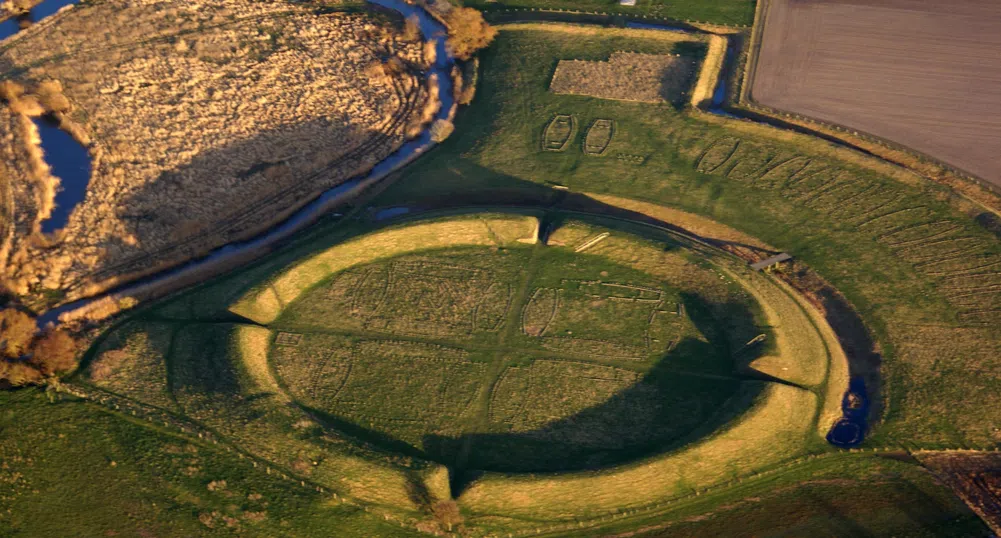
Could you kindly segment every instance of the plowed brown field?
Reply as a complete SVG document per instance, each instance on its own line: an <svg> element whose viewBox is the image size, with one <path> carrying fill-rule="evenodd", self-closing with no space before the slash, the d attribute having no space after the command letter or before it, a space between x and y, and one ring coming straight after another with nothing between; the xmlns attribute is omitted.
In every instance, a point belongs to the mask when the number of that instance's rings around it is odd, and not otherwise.
<svg viewBox="0 0 1001 538"><path fill-rule="evenodd" d="M770 0L765 7L761 48L752 88L752 99L761 104L831 122L890 140L931 156L1001 187L1001 2L992 0Z"/></svg>

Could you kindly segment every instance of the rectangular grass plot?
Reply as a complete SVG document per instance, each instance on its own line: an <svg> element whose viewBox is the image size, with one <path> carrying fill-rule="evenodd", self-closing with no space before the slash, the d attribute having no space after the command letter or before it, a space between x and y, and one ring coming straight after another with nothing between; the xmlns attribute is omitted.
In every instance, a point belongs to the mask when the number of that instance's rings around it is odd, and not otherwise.
<svg viewBox="0 0 1001 538"><path fill-rule="evenodd" d="M691 85L694 67L692 62L675 55L646 54L627 52L613 52L607 61L559 60L549 89L556 94L581 95L607 99L660 103L677 101Z"/></svg>

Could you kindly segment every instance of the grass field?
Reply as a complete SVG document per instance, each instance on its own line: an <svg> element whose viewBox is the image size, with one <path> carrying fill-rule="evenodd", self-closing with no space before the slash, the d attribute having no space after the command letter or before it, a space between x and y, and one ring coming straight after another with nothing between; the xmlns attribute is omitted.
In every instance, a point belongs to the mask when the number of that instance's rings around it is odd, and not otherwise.
<svg viewBox="0 0 1001 538"><path fill-rule="evenodd" d="M723 334L695 289L682 291L642 273L596 257L559 248L540 252L528 246L496 251L485 248L454 249L402 256L337 273L290 304L271 326L289 337L277 340L273 353L278 373L306 404L341 419L412 445L431 458L451 465L455 462L454 446L464 446L465 466L521 471L599 466L665 445L709 419L737 388L732 361ZM737 318L754 304L741 309L729 304L729 318ZM753 324L753 320L734 319L730 324ZM725 286L714 294L728 295Z"/></svg>
<svg viewBox="0 0 1001 538"><path fill-rule="evenodd" d="M70 398L51 405L39 392L0 394L0 451L5 465L0 470L0 536L153 536L164 537L259 536L266 537L317 536L398 537L427 535L406 529L358 507L328 502L324 495L301 488L297 482L281 479L210 444L161 431L144 421L137 421ZM981 522L922 469L902 462L860 454L819 458L670 504L668 509L631 517L606 517L595 527L552 529L545 536L605 536L640 530L639 536L661 537L715 534L742 536L822 535L827 536L990 536Z"/></svg>
<svg viewBox="0 0 1001 538"><path fill-rule="evenodd" d="M98 339L73 384L91 391L104 406L66 401L51 406L36 392L1 395L0 454L20 467L0 472L0 514L28 535L63 535L77 517L94 536L109 530L139 534L139 525L187 536L231 533L231 519L247 534L392 536L459 525L465 535L638 536L740 535L921 536L989 536L981 522L904 453L837 452L823 441L858 356L875 353L882 357L882 415L867 443L887 447L993 447L998 443L1001 332L992 323L1001 307L1001 244L955 207L947 192L929 184L904 184L843 160L817 141L659 105L550 93L552 73L560 59L604 60L617 50L700 58L706 44L654 38L649 33L518 24L505 28L483 58L477 101L456 118L459 133L410 167L373 207L467 208L385 223L359 217L319 231L264 261L135 313ZM857 308L876 340L870 350L837 343L841 312L815 310L787 286L701 241L665 230L682 225L712 244L759 252L789 251L835 285ZM601 119L614 120L614 133L599 159L584 153L588 128ZM73 502L107 483L121 485L106 507ZM547 151L546 128L560 114L575 118L568 131L552 135L565 151ZM172 444L197 446L201 460L173 459ZM35 485L60 477L79 495ZM35 417L22 441L20 416ZM64 509L58 518L44 518L49 505ZM115 468L130 471L125 480L111 482ZM495 213L471 213L475 204L492 206ZM501 204L532 206L498 212ZM660 223L659 229L623 220Z"/></svg>
<svg viewBox="0 0 1001 538"><path fill-rule="evenodd" d="M489 201L523 204L551 204L560 199L551 188L554 184L611 201L610 196L677 208L718 221L798 257L843 292L862 317L879 346L865 352L882 356L882 420L869 442L890 446L957 447L991 447L1001 440L990 425L1001 421L1001 378L996 350L1001 334L993 322L1001 312L1001 242L952 202L948 192L932 183L904 183L879 174L860 157L840 161L839 153L824 142L743 122L706 117L667 106L555 95L547 91L552 70L560 59L602 59L618 49L651 54L664 51L665 43L623 30L610 30L608 36L563 30L557 25L518 24L506 27L482 60L482 84L476 102L457 118L457 129L466 135L447 142L415 166L376 204L388 206L436 206L445 196L459 204ZM615 121L615 135L602 160L575 151L543 152L539 137L554 114L572 114L582 126L604 117ZM980 342L956 351L953 342ZM701 55L702 45L679 48Z"/></svg>
<svg viewBox="0 0 1001 538"><path fill-rule="evenodd" d="M955 498L947 494L942 487L927 471L896 461L876 457L854 456L814 461L753 484L737 486L727 493L694 499L692 504L710 508L704 512L684 507L676 507L671 523L652 518L632 536L655 538L699 536L767 537L794 536L821 536L842 537L871 536L944 537L988 537L990 531ZM580 533L581 536L597 536L599 533Z"/></svg>
<svg viewBox="0 0 1001 538"><path fill-rule="evenodd" d="M333 527L340 536L417 536L354 506L331 504L323 494L268 473L264 469L217 446L152 427L148 422L135 420L71 398L51 403L39 392L0 393L0 537L85 536L155 536L159 537L232 536L288 537L295 536L328 536Z"/></svg>
<svg viewBox="0 0 1001 538"><path fill-rule="evenodd" d="M140 416L157 417L164 411L178 418L165 421L261 463L273 472L413 528L435 524L413 488L426 488L433 499L457 498L468 528L484 532L496 527L494 502L503 504L504 528L525 530L534 517L556 522L570 509L597 516L621 506L650 504L780 463L821 447L818 406L827 392L829 354L803 351L824 348L804 311L766 277L749 272L742 263L695 242L617 223L546 214L545 244L534 242L541 219L514 213L433 218L387 226L358 237L346 236L326 247L312 247L146 309L101 338L88 359L81 381L105 391ZM608 492L583 504L560 497L581 482ZM555 488L525 472L584 471L566 475ZM199 299L225 297L236 306L198 309ZM233 311L271 320L266 327L245 324ZM622 487L626 482L645 485L637 491ZM681 474L671 471L683 461L689 468ZM447 466L451 484L438 480ZM552 498L566 506L553 513Z"/></svg>
<svg viewBox="0 0 1001 538"><path fill-rule="evenodd" d="M556 9L611 13L620 13L624 15L644 15L669 18L679 20L690 20L730 26L749 26L754 20L755 0L639 0L636 6L621 6L617 0L466 0L462 3L487 11L517 8Z"/></svg>

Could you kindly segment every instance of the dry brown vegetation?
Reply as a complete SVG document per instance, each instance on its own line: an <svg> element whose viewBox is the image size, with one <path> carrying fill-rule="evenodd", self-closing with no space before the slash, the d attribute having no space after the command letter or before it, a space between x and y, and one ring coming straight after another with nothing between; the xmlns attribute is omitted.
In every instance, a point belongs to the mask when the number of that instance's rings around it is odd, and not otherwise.
<svg viewBox="0 0 1001 538"><path fill-rule="evenodd" d="M6 0L0 3L0 20L20 15L26 13L36 5L42 1L40 0Z"/></svg>
<svg viewBox="0 0 1001 538"><path fill-rule="evenodd" d="M466 7L457 7L449 10L444 18L449 31L447 43L450 52L457 58L461 60L468 60L479 50L488 46L497 35L497 30L486 23L481 13L475 9Z"/></svg>
<svg viewBox="0 0 1001 538"><path fill-rule="evenodd" d="M8 88L16 95L0 113L1 178L0 261L9 288L20 295L45 288L67 291L71 298L98 292L115 283L171 265L266 228L324 190L366 170L396 149L435 104L416 74L426 63L422 44L401 40L393 27L359 14L317 15L293 4L230 0L197 6L176 0L115 0L63 12L11 38L0 53L0 73L28 89ZM46 168L38 163L37 135L26 116L54 111L63 128L88 145L94 166L86 199L78 205L57 237L42 242L36 224L48 214L53 193ZM39 244L53 241L57 244L44 250ZM371 69L389 63L393 69Z"/></svg>
<svg viewBox="0 0 1001 538"><path fill-rule="evenodd" d="M66 330L51 328L39 335L35 319L23 312L12 308L0 309L0 388L11 385L16 386L37 383L48 377L72 371L76 366L77 341Z"/></svg>
<svg viewBox="0 0 1001 538"><path fill-rule="evenodd" d="M881 0L877 2L839 0L830 2L771 0L764 9L765 26L752 89L754 101L785 111L799 113L878 136L925 153L959 169L1001 186L1001 170L997 156L1001 149L1001 118L997 113L1001 72L1001 57L995 53L1001 46L1001 4L988 0L957 2Z"/></svg>
<svg viewBox="0 0 1001 538"><path fill-rule="evenodd" d="M19 264L26 258L21 245L38 230L38 216L47 213L46 200L51 198L48 169L41 157L38 147L38 132L26 115L15 113L9 108L0 106L0 288L10 287L7 269L8 264ZM0 85L0 91L5 91L4 86Z"/></svg>
<svg viewBox="0 0 1001 538"><path fill-rule="evenodd" d="M920 452L916 454L918 460L946 484L996 533L1001 534L1001 454L970 451L951 451L949 452Z"/></svg>
<svg viewBox="0 0 1001 538"><path fill-rule="evenodd" d="M607 99L649 102L675 102L689 87L695 67L691 62L678 56L621 52L615 52L605 61L561 60L554 73L550 89L553 93L583 95Z"/></svg>
<svg viewBox="0 0 1001 538"><path fill-rule="evenodd" d="M711 104L714 91L718 83L725 59L728 39L720 35L709 35L709 43L707 52L702 64L697 82L691 96L691 105L697 108L701 108Z"/></svg>

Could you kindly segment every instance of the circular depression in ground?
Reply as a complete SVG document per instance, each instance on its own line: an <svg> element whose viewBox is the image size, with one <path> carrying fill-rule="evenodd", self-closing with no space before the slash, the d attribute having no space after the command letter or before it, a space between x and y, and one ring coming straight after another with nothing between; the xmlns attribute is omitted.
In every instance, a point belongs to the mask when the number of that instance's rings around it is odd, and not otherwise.
<svg viewBox="0 0 1001 538"><path fill-rule="evenodd" d="M755 304L737 286L682 250L656 276L601 256L560 248L524 245L512 247L457 247L395 256L334 273L292 301L270 325L275 335L268 360L289 394L330 425L387 448L464 468L524 472L599 468L666 450L705 435L743 410L732 402L747 394L747 385L736 372L734 342L759 333L754 321Z"/></svg>

